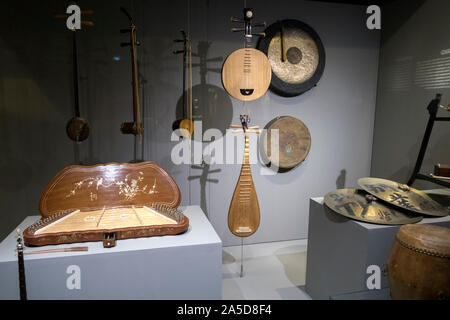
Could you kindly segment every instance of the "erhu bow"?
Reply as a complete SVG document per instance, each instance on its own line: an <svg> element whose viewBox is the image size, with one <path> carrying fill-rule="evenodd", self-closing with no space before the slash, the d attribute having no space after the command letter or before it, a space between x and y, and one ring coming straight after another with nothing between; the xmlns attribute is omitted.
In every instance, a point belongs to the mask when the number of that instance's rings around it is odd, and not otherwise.
<svg viewBox="0 0 450 320"><path fill-rule="evenodd" d="M138 88L138 80L137 61L136 46L141 44L136 41L136 27L130 14L121 6L121 11L128 17L130 24L128 28L119 30L122 33L130 33L130 42L121 43L120 45L121 47L130 46L131 55L132 61L132 82L133 104L133 122L126 122L122 123L120 129L123 134L132 134L141 138L144 129L140 119L139 95Z"/></svg>

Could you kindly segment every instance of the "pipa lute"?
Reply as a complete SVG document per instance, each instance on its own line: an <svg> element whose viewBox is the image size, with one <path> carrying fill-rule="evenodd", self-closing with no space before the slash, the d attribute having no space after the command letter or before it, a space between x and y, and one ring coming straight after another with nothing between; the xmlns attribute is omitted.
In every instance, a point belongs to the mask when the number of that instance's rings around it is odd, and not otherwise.
<svg viewBox="0 0 450 320"><path fill-rule="evenodd" d="M260 219L260 210L256 192L252 177L249 159L249 133L258 133L257 126L252 127L248 127L248 115L241 115L240 117L242 130L233 130L236 132L243 131L245 136L244 157L239 178L235 189L228 213L228 227L233 234L239 237L247 237L255 233L259 227ZM231 125L236 128L241 126Z"/></svg>

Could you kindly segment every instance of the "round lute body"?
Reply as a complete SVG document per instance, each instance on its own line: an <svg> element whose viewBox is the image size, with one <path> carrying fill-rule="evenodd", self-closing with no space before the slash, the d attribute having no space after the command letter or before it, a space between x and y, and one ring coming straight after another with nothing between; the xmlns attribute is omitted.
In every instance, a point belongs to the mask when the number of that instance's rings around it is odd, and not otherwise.
<svg viewBox="0 0 450 320"><path fill-rule="evenodd" d="M222 77L223 86L230 95L235 98L242 101L250 101L258 99L268 90L271 80L272 73L270 63L265 54L256 49L250 48L244 48L235 51L228 56L223 66Z"/></svg>
<svg viewBox="0 0 450 320"><path fill-rule="evenodd" d="M245 47L232 52L225 61L222 70L222 82L225 89L232 97L242 101L251 101L260 98L268 89L271 81L272 71L270 63L266 55L262 52L251 47L251 40L253 35L258 35L265 36L265 33L252 33L252 27L258 27L265 26L265 23L251 23L253 16L253 11L249 8L244 8L244 19L231 18L231 21L245 24L243 28L233 28L232 32L245 31Z"/></svg>

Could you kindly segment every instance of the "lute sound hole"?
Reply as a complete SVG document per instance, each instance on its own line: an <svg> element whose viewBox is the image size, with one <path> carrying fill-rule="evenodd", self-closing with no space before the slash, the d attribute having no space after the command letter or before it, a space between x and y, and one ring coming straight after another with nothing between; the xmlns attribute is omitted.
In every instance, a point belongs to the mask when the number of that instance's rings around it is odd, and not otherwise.
<svg viewBox="0 0 450 320"><path fill-rule="evenodd" d="M250 96L254 91L254 89L240 89L241 94L245 96Z"/></svg>

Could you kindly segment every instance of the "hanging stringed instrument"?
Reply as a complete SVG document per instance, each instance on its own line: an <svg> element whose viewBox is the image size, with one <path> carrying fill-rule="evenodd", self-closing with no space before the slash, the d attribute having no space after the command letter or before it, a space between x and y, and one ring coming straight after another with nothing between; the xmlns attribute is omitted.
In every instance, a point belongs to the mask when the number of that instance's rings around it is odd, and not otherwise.
<svg viewBox="0 0 450 320"><path fill-rule="evenodd" d="M243 131L245 136L244 157L239 178L235 189L228 213L228 227L233 234L239 237L248 237L257 231L260 221L260 212L258 200L252 177L249 159L249 133L259 133L258 126L248 127L249 119L248 115L240 115L241 125L231 125L232 128L242 127L240 130L233 130L233 132L239 132Z"/></svg>
<svg viewBox="0 0 450 320"><path fill-rule="evenodd" d="M223 86L230 95L239 100L246 101L250 101L258 99L268 90L271 80L272 72L270 63L266 55L262 52L251 47L252 35L266 36L264 33L252 33L252 27L264 27L266 23L251 23L253 16L253 10L249 8L244 8L244 19L231 18L232 22L244 23L244 28L232 28L233 32L245 31L245 47L235 51L228 56L223 66L222 73L222 78Z"/></svg>
<svg viewBox="0 0 450 320"><path fill-rule="evenodd" d="M183 39L174 40L174 42L183 42L183 50L174 51L174 54L184 53L183 54L183 118L175 121L172 126L173 130L181 129L181 134L186 138L190 139L193 135L194 130L193 115L192 83L192 48L190 39L183 30L179 31L182 33ZM187 96L185 91L186 81L186 69L188 66L189 78L189 91ZM187 106L190 108L187 111Z"/></svg>
<svg viewBox="0 0 450 320"><path fill-rule="evenodd" d="M66 133L70 139L76 142L81 142L87 139L89 135L90 131L90 127L88 121L80 115L79 90L78 67L78 61L77 42L76 38L77 30L72 28L73 42L72 58L73 60L73 73L74 95L74 110L75 116L69 120L66 126ZM68 14L54 14L53 17L57 19L63 18L67 20ZM81 25L88 26L93 26L93 21L81 21ZM80 12L83 14L91 14L94 12L91 10L84 10Z"/></svg>
<svg viewBox="0 0 450 320"><path fill-rule="evenodd" d="M128 28L119 30L122 33L130 33L130 42L120 43L121 47L130 46L132 65L132 84L133 106L133 122L126 122L122 123L120 129L123 134L132 134L141 137L144 129L140 119L139 95L138 88L138 78L137 61L136 46L141 44L136 41L136 27L130 14L122 7L120 7L121 11L128 17L130 25Z"/></svg>

